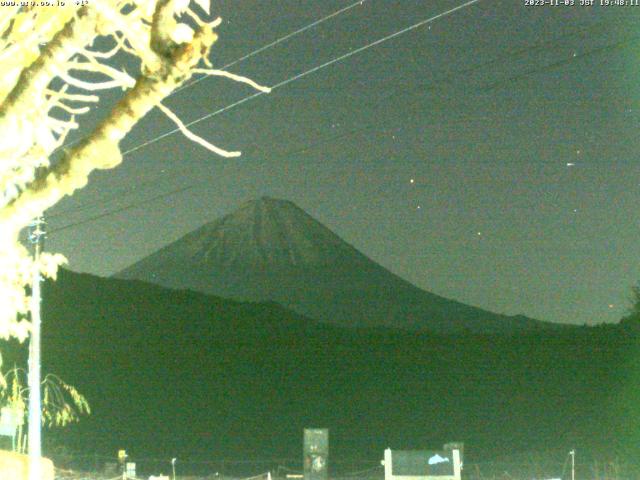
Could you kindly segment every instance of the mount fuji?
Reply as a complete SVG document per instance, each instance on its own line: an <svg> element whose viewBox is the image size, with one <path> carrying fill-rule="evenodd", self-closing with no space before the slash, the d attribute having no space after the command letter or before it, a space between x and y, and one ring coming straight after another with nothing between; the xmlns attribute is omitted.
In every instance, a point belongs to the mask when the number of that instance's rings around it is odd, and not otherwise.
<svg viewBox="0 0 640 480"><path fill-rule="evenodd" d="M471 306L422 290L394 274L366 256L290 201L263 197L246 203L235 211L195 230L116 274L116 278L142 280L174 289L187 289L243 301L273 301L304 315L321 321L349 327L391 327L412 330L426 330L438 333L512 333L558 327L558 325L519 316L506 316Z"/></svg>

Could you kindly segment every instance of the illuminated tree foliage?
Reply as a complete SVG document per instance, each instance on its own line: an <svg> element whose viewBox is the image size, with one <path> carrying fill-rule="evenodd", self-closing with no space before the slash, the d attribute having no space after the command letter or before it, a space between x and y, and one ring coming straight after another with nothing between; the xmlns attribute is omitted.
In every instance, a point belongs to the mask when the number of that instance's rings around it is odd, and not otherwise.
<svg viewBox="0 0 640 480"><path fill-rule="evenodd" d="M42 381L43 396L41 417L42 425L46 427L61 427L79 421L81 415L87 415L91 412L90 407L85 397L72 386L68 384L56 375L48 374ZM23 416L26 423L28 400L27 372L19 368L14 368L3 374L0 383L0 407L7 407Z"/></svg>
<svg viewBox="0 0 640 480"><path fill-rule="evenodd" d="M220 22L219 18L211 20L208 0L107 0L90 0L87 6L77 7L67 0L67 6L45 7L3 7L0 17L0 183L0 338L16 337L22 340L28 336L29 288L35 269L51 278L65 258L55 254L42 255L37 265L18 240L19 233L33 220L64 197L85 186L92 170L115 168L122 160L119 143L140 119L156 106L192 140L220 155L237 156L240 152L228 152L211 144L189 131L161 101L195 73L222 76L245 83L263 91L269 91L246 78L212 68L208 58L210 49L218 37L214 31ZM78 118L99 101L98 90L123 89L123 96L87 137L64 152L59 160L50 163L51 154L63 146L68 132L79 127ZM140 68L135 77L118 67L118 59L128 55L139 60ZM112 44L102 50L95 46L99 36Z"/></svg>

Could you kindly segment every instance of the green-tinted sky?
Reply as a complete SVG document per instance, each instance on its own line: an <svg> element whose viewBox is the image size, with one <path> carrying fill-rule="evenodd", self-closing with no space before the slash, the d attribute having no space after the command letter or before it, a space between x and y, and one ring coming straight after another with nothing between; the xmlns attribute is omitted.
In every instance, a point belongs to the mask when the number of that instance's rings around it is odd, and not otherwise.
<svg viewBox="0 0 640 480"><path fill-rule="evenodd" d="M223 147L244 151L240 159L221 159L175 134L133 152L117 170L93 175L91 185L50 212L50 229L60 228L188 185L194 188L49 235L48 248L66 253L74 270L109 275L204 223L231 211L244 201L264 194L290 199L382 265L426 290L495 311L575 324L617 320L626 312L631 285L640 280L639 247L640 164L638 158L640 115L640 7L525 6L525 0L486 0L353 56L194 126L194 131ZM231 68L269 86L464 2L436 0L370 0ZM229 0L213 3L213 10L225 19L212 60L219 67L351 3L344 0ZM219 79L207 79L172 96L166 103L188 122L253 93L246 87ZM125 151L174 128L157 111L144 120L124 143Z"/></svg>

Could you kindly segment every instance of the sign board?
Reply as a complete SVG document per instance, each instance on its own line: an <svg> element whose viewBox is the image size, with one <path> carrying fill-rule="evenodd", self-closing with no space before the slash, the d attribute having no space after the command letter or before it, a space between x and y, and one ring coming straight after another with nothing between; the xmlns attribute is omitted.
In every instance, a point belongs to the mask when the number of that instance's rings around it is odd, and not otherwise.
<svg viewBox="0 0 640 480"><path fill-rule="evenodd" d="M385 450L384 464L385 468L385 480L461 480L462 460L461 451L456 448L437 451L425 450Z"/></svg>
<svg viewBox="0 0 640 480"><path fill-rule="evenodd" d="M136 463L134 462L127 462L125 466L125 472L127 477L130 477L135 478L136 476Z"/></svg>
<svg viewBox="0 0 640 480"><path fill-rule="evenodd" d="M392 468L393 477L402 476L418 477L425 476L454 476L454 467L452 457L443 452L431 451L393 451Z"/></svg>
<svg viewBox="0 0 640 480"><path fill-rule="evenodd" d="M305 429L304 432L303 458L304 480L327 480L328 476L329 433L328 429Z"/></svg>

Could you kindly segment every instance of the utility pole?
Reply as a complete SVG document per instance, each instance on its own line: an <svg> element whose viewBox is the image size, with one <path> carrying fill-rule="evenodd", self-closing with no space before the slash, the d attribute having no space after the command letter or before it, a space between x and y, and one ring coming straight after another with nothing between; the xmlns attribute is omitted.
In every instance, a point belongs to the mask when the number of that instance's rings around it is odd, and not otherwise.
<svg viewBox="0 0 640 480"><path fill-rule="evenodd" d="M40 339L41 320L40 313L41 296L40 287L41 278L39 266L39 262L43 239L45 235L43 218L39 217L30 224L29 239L34 246L34 263L30 310L31 310L31 333L29 347L29 359L28 382L29 393L28 414L28 445L29 467L29 480L41 480L41 389L41 378Z"/></svg>

